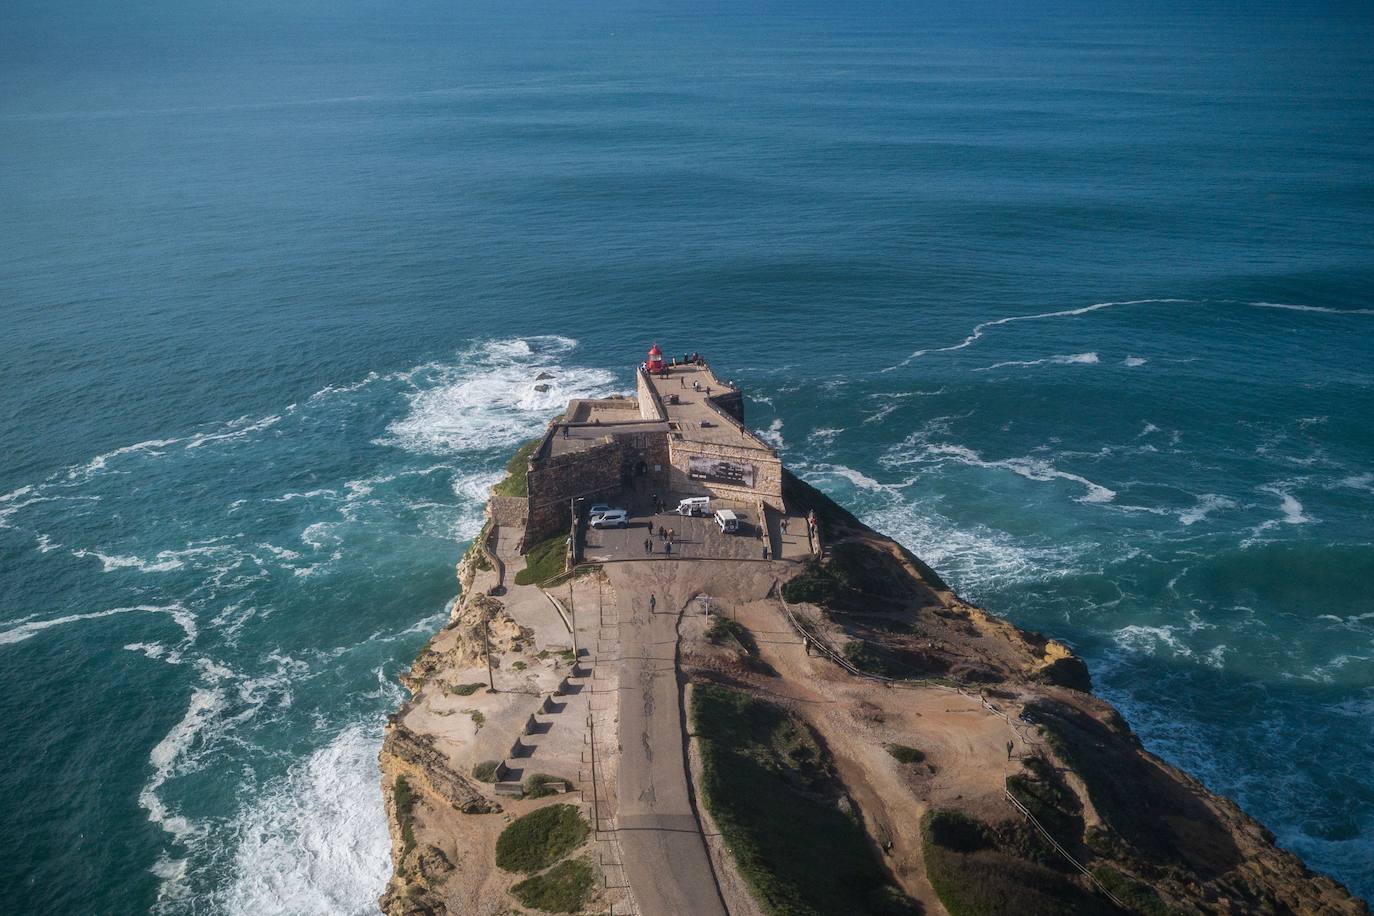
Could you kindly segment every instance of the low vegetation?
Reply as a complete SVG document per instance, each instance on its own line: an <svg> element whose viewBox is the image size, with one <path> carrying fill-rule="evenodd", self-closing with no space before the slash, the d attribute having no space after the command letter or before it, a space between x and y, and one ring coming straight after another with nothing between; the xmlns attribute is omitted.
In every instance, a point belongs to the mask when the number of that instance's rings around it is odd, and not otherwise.
<svg viewBox="0 0 1374 916"><path fill-rule="evenodd" d="M914 914L916 905L894 888L876 858L862 827L841 806L843 796L824 750L810 729L775 705L737 690L699 684L694 690L691 713L693 730L700 742L703 799L762 909L771 916L822 916L826 914Z"/></svg>
<svg viewBox="0 0 1374 916"><path fill-rule="evenodd" d="M561 532L531 547L525 555L526 567L515 574L515 584L520 585L531 585L544 582L563 573L566 565L567 533Z"/></svg>
<svg viewBox="0 0 1374 916"><path fill-rule="evenodd" d="M414 831L414 813L415 795L405 776L398 776L393 786L393 801L402 839L401 859L405 857L415 848L416 842Z"/></svg>
<svg viewBox="0 0 1374 916"><path fill-rule="evenodd" d="M915 764L924 762L926 756L924 752L909 746L894 743L886 745L886 749L891 756L899 762L905 764Z"/></svg>
<svg viewBox="0 0 1374 916"><path fill-rule="evenodd" d="M939 809L927 813L921 823L923 851L928 879L951 916L1003 916L1008 913L1029 916L1110 916L1118 912L1102 895L1083 889L1066 875L1012 854L1001 846L996 833L988 825L951 810Z"/></svg>
<svg viewBox="0 0 1374 916"><path fill-rule="evenodd" d="M573 804L554 804L539 809L515 820L503 831L496 843L496 861L498 866L506 871L530 874L546 868L582 845L589 834L590 827Z"/></svg>
<svg viewBox="0 0 1374 916"><path fill-rule="evenodd" d="M536 799L570 791L572 787L570 782L563 778L541 773L536 773L526 778L523 784L524 793L527 797Z"/></svg>
<svg viewBox="0 0 1374 916"><path fill-rule="evenodd" d="M596 873L588 861L577 859L562 862L548 871L525 880L513 886L511 892L523 906L547 912L560 913L577 913L582 911L596 884Z"/></svg>
<svg viewBox="0 0 1374 916"><path fill-rule="evenodd" d="M901 561L887 551L876 548L863 541L849 541L836 544L830 551L826 562L810 562L805 571L784 585L782 597L791 602L807 602L833 610L850 611L891 611L906 607L919 587Z"/></svg>
<svg viewBox="0 0 1374 916"><path fill-rule="evenodd" d="M1104 865L1093 869L1093 875L1103 886L1134 912L1143 916L1185 916L1182 911L1165 903L1151 887L1128 876L1109 866Z"/></svg>
<svg viewBox="0 0 1374 916"><path fill-rule="evenodd" d="M452 686L447 688L447 692L453 695L462 696L471 696L479 690L484 688L488 685L478 682Z"/></svg>
<svg viewBox="0 0 1374 916"><path fill-rule="evenodd" d="M494 492L500 495L520 497L528 497L528 463L542 439L536 438L528 441L521 445L507 463L507 476L493 488Z"/></svg>
<svg viewBox="0 0 1374 916"><path fill-rule="evenodd" d="M479 781L487 783L493 783L497 781L497 773L500 765L499 761L491 760L477 762L472 769L472 776Z"/></svg>

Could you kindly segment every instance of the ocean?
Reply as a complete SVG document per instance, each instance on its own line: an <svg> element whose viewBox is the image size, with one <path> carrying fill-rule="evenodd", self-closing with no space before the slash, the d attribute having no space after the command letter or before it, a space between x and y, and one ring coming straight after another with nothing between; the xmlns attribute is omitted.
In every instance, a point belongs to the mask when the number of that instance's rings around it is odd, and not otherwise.
<svg viewBox="0 0 1374 916"><path fill-rule="evenodd" d="M1072 644L1151 750L1234 798L1314 867L1374 895L1374 16L1366 3L666 4L449 2L10 3L0 15L0 899L9 913L369 914L390 870L375 755L405 667L456 599L454 568L509 453L574 396L631 391L631 369L655 340L671 353L700 350L748 393L747 414L796 471L923 556L973 602Z"/></svg>

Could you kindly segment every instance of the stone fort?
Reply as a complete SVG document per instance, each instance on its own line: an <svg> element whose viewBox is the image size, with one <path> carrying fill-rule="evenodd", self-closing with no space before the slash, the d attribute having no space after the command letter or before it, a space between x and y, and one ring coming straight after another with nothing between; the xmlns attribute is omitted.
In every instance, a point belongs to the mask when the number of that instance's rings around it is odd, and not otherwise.
<svg viewBox="0 0 1374 916"><path fill-rule="evenodd" d="M655 492L666 502L688 496L705 495L754 508L762 519L768 511L784 513L781 462L775 450L745 426L742 391L717 377L705 360L696 355L667 359L655 343L636 372L636 396L572 400L563 416L552 421L528 460L528 498L494 495L490 509L497 524L525 527L524 544L529 545L566 530L576 501L606 501L631 488Z"/></svg>

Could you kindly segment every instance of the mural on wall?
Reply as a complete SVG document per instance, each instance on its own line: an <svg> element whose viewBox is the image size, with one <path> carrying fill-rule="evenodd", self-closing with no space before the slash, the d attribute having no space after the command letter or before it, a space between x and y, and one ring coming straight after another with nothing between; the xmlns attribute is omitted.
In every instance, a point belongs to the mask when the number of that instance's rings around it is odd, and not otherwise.
<svg viewBox="0 0 1374 916"><path fill-rule="evenodd" d="M755 484L756 468L753 464L735 462L707 456L689 456L689 475L692 479L706 482L739 487L753 488Z"/></svg>

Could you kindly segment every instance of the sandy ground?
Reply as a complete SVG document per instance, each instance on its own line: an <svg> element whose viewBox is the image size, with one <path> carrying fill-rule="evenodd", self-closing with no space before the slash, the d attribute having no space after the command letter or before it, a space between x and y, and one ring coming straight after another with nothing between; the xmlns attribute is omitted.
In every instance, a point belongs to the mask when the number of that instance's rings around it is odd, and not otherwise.
<svg viewBox="0 0 1374 916"><path fill-rule="evenodd" d="M1014 814L1002 796L1005 776L1020 769L1019 759L1008 760L1007 742L1013 741L1013 758L1028 750L1005 720L986 709L977 699L953 690L932 687L894 688L852 676L827 659L809 656L774 598L727 609L756 637L762 658L776 670L781 679L759 678L753 682L761 692L802 717L819 733L831 751L840 776L864 816L865 826L876 845L886 851L889 866L904 890L933 914L946 913L925 876L918 824L929 807L956 802L964 810L995 820ZM900 764L885 748L892 743L918 748L927 755L923 764Z"/></svg>

